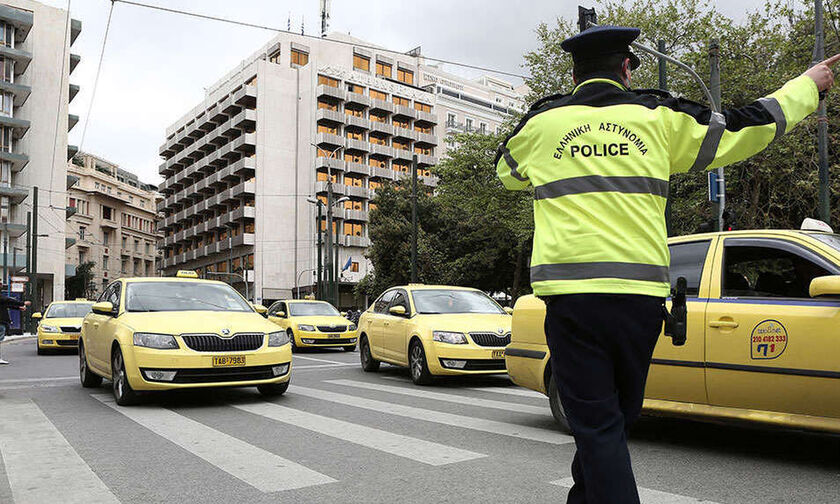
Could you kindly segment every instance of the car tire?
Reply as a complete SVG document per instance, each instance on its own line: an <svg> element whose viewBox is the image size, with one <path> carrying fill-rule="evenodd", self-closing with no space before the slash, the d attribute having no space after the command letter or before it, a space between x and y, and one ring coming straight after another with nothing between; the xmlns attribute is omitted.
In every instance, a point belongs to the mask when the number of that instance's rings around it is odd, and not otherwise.
<svg viewBox="0 0 840 504"><path fill-rule="evenodd" d="M287 334L289 338L292 353L296 353L300 351L295 342L294 334L292 330L291 329L287 329Z"/></svg>
<svg viewBox="0 0 840 504"><path fill-rule="evenodd" d="M360 360L363 371L368 372L374 372L378 370L380 366L380 362L373 357L371 352L369 343L366 335L362 335L359 341L360 356Z"/></svg>
<svg viewBox="0 0 840 504"><path fill-rule="evenodd" d="M283 395L287 391L290 381L285 381L287 382L279 383L263 384L256 386L260 394L265 397L277 397Z"/></svg>
<svg viewBox="0 0 840 504"><path fill-rule="evenodd" d="M36 352L38 356L46 355L47 353L46 349L44 349L39 345L41 344L36 343Z"/></svg>
<svg viewBox="0 0 840 504"><path fill-rule="evenodd" d="M553 376L551 376L548 387L549 401L551 412L557 424L564 433L570 433L571 431L560 399L558 387Z"/></svg>
<svg viewBox="0 0 840 504"><path fill-rule="evenodd" d="M424 350L422 344L419 340L415 340L410 346L408 359L411 378L414 384L419 385L428 385L432 383L433 379L428 367Z"/></svg>
<svg viewBox="0 0 840 504"><path fill-rule="evenodd" d="M119 347L113 351L112 358L112 388L116 404L120 406L129 406L138 403L138 395L131 387L127 377L123 355Z"/></svg>
<svg viewBox="0 0 840 504"><path fill-rule="evenodd" d="M80 381L83 388L95 388L101 386L102 381L102 377L92 372L87 363L86 354L83 346L80 342L79 349L79 363Z"/></svg>
<svg viewBox="0 0 840 504"><path fill-rule="evenodd" d="M356 349L356 345L354 344L355 345L345 346L342 348L347 352L354 352Z"/></svg>

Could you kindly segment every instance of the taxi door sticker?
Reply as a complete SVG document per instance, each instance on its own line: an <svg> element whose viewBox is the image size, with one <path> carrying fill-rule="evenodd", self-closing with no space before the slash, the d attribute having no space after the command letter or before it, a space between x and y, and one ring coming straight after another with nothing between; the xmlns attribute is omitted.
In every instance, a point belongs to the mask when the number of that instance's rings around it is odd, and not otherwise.
<svg viewBox="0 0 840 504"><path fill-rule="evenodd" d="M779 322L775 320L765 320L756 325L751 334L751 359L774 359L780 356L786 348L788 339L788 335L784 326Z"/></svg>

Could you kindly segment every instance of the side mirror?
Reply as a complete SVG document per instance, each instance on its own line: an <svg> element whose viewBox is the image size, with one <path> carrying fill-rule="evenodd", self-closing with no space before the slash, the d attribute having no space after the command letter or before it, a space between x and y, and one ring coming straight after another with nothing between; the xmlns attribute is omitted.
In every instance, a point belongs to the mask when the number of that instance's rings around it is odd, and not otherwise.
<svg viewBox="0 0 840 504"><path fill-rule="evenodd" d="M506 313L512 315L514 311L513 308L509 307L505 307L503 308Z"/></svg>
<svg viewBox="0 0 840 504"><path fill-rule="evenodd" d="M285 318L286 317L286 313L284 311L280 311L276 313L276 316L281 318Z"/></svg>
<svg viewBox="0 0 840 504"><path fill-rule="evenodd" d="M98 302L92 305L91 311L96 314L111 316L115 316L113 303L105 301L107 302Z"/></svg>
<svg viewBox="0 0 840 504"><path fill-rule="evenodd" d="M392 306L389 310L390 314L398 316L405 316L407 312L406 311L405 307L403 306L397 305L399 306Z"/></svg>
<svg viewBox="0 0 840 504"><path fill-rule="evenodd" d="M266 315L268 310L267 309L264 305L260 304L252 304L253 307L256 312L260 314L265 316Z"/></svg>
<svg viewBox="0 0 840 504"><path fill-rule="evenodd" d="M810 282L809 293L811 297L828 296L840 296L840 275L834 275L830 276L824 276L815 278Z"/></svg>
<svg viewBox="0 0 840 504"><path fill-rule="evenodd" d="M37 320L42 319L42 313L40 312L35 312L31 314L31 318Z"/></svg>

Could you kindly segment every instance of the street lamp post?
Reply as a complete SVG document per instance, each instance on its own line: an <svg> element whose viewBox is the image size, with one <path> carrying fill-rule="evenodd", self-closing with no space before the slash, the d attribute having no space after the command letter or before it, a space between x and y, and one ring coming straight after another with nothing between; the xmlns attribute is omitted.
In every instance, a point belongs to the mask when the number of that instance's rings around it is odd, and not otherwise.
<svg viewBox="0 0 840 504"><path fill-rule="evenodd" d="M297 294L296 298L300 300L300 278L302 274L310 271L314 272L316 270L313 268L308 268L310 269L305 269L298 273L296 280L296 286Z"/></svg>
<svg viewBox="0 0 840 504"><path fill-rule="evenodd" d="M333 242L331 228L333 221L333 184L331 166L329 159L337 159L336 155L341 148L340 145L329 153L327 165L328 176L327 185L327 219L326 248L327 252L326 257L325 266L327 270L328 283L330 286L329 293L331 298L333 283L336 279L334 278L332 260L332 250ZM316 153L319 148L317 144L311 143L311 145L316 148Z"/></svg>
<svg viewBox="0 0 840 504"><path fill-rule="evenodd" d="M245 286L245 296L250 302L250 297L248 283L247 278L244 273L242 274L237 273L221 272L216 272L208 271L204 273L207 275L219 275L232 277L240 279L244 282Z"/></svg>

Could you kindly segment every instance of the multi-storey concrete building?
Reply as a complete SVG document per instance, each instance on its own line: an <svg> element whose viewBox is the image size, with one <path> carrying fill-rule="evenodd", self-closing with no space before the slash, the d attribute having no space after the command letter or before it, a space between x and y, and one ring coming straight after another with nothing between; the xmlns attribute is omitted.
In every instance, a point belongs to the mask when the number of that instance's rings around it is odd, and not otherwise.
<svg viewBox="0 0 840 504"><path fill-rule="evenodd" d="M156 199L157 186L140 182L136 175L120 168L115 164L88 153L78 153L67 166L68 175L79 180L67 191L68 218L66 232L71 244L67 249L67 264L80 265L90 261L94 263L94 286L101 292L109 282L122 276L153 276L157 274L157 245L158 241Z"/></svg>
<svg viewBox="0 0 840 504"><path fill-rule="evenodd" d="M78 121L79 117L69 114L69 104L80 88L69 83L69 76L79 62L79 56L70 53L70 47L81 32L81 22L69 18L67 11L29 0L8 0L0 3L0 125L0 243L6 242L9 256L7 264L15 263L19 271L25 263L25 237L27 212L32 210L33 187L39 187L38 236L36 306L63 298L65 271L65 192L67 188L66 165L71 150L68 146L67 133Z"/></svg>
<svg viewBox="0 0 840 504"><path fill-rule="evenodd" d="M486 84L460 79L424 63L422 57L378 48L340 33L321 39L282 33L207 90L206 99L169 128L159 154L165 159L159 170L166 180L160 186L165 273L187 268L204 272L227 273L240 289L245 279L256 300L263 302L311 291L316 263L316 208L307 198L326 201L327 181L331 179L336 198L347 198L336 211L332 229L338 233L342 307L362 303L352 298L352 287L370 270L364 254L369 242L367 227L373 194L384 182L411 174L412 156L417 155L419 179L429 187L437 184L429 169L438 162L445 132L443 122L450 111L490 103L479 117L493 128L503 119L504 111L493 107L496 95L512 96L512 88L499 91ZM447 95L453 84L461 85L459 96Z"/></svg>

